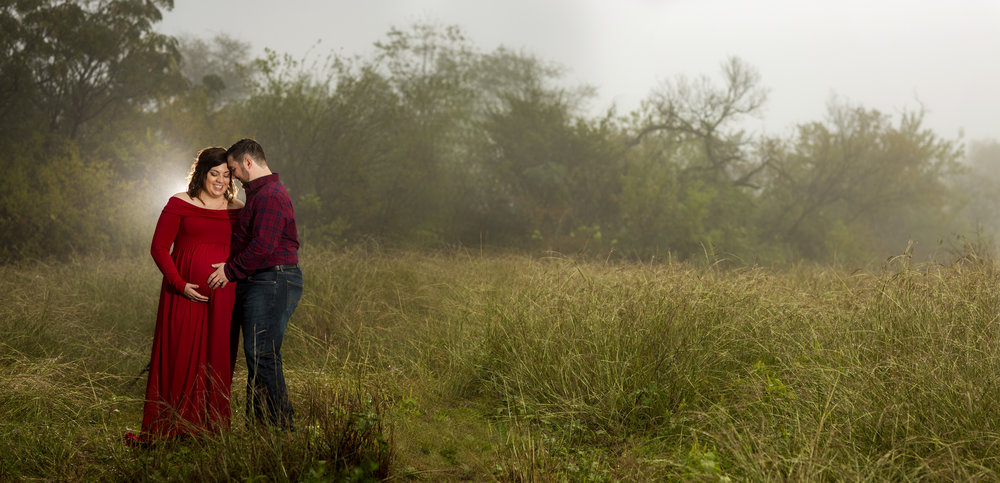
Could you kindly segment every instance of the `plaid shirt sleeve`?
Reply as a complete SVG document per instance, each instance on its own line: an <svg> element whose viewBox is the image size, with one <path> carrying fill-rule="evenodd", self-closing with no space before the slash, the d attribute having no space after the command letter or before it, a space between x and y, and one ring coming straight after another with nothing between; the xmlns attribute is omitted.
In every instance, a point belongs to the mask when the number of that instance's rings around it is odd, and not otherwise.
<svg viewBox="0 0 1000 483"><path fill-rule="evenodd" d="M256 269L269 264L268 260L282 242L282 237L287 225L294 217L291 204L287 197L277 196L275 192L270 190L261 190L252 206L243 209L251 208L251 225L249 229L250 240L246 247L235 256L224 268L226 277L230 280L235 280L244 278Z"/></svg>

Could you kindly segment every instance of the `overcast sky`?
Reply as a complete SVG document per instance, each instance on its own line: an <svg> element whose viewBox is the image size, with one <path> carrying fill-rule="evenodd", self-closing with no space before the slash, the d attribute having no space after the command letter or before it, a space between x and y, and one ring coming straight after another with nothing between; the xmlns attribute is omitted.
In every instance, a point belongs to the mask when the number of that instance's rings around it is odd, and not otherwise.
<svg viewBox="0 0 1000 483"><path fill-rule="evenodd" d="M926 125L945 138L956 138L963 129L965 140L1000 139L1000 0L502 0L327 0L175 0L175 10L166 12L158 30L169 34L209 37L222 32L247 41L260 53L266 47L300 57L310 51L367 55L392 26L404 28L419 20L461 26L474 45L486 52L500 45L523 50L568 67L567 84L593 84L598 94L591 107L596 113L615 103L623 113L635 109L654 87L678 75L719 77L720 65L728 56L736 56L758 69L770 95L759 130L772 134L785 134L796 123L823 119L830 96L895 115L907 109L927 108Z"/></svg>

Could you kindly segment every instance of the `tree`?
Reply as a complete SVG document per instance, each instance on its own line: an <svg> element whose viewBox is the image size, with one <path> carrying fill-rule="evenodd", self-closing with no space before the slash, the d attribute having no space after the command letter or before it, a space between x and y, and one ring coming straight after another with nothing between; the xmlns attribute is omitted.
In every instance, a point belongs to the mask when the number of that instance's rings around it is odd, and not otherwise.
<svg viewBox="0 0 1000 483"><path fill-rule="evenodd" d="M956 178L953 185L956 191L962 195L963 208L961 213L966 225L965 233L975 233L974 243L981 245L993 245L1000 236L1000 142L993 140L981 140L970 143L965 165L967 170ZM986 246L978 246L982 250Z"/></svg>
<svg viewBox="0 0 1000 483"><path fill-rule="evenodd" d="M787 146L774 145L768 165L769 185L764 196L766 207L765 223L777 241L789 244L806 257L822 260L845 248L860 253L897 249L922 231L918 226L942 219L942 210L950 206L951 192L945 180L959 171L960 148L955 142L941 139L922 126L923 112L905 112L897 125L892 125L890 117L877 111L830 102L827 123L815 122L799 125L797 137Z"/></svg>
<svg viewBox="0 0 1000 483"><path fill-rule="evenodd" d="M239 117L255 120L256 137L268 148L269 157L280 160L283 179L302 208L304 231L326 238L369 236L396 239L440 240L449 215L457 146L451 142L464 119L468 90L463 69L471 68L465 57L468 47L457 29L440 30L420 24L409 31L391 29L388 41L377 44L378 54L370 61L332 57L320 67L273 53L259 63L260 74L250 97L239 107Z"/></svg>
<svg viewBox="0 0 1000 483"><path fill-rule="evenodd" d="M28 60L24 51L26 42L27 33L21 19L21 14L14 4L0 6L0 147L4 138L15 139L23 139L39 121L39 117L31 101L36 97L35 86Z"/></svg>
<svg viewBox="0 0 1000 483"><path fill-rule="evenodd" d="M701 156L690 158L681 169L682 178L709 178L739 186L754 188L753 177L763 169L763 164L755 161L746 150L749 140L744 131L733 126L744 117L758 114L767 97L767 91L759 85L760 77L757 71L737 58L733 57L722 65L725 85L717 88L707 76L694 81L681 76L654 92L644 105L648 113L631 144L636 145L652 133L667 132L676 135L681 142L692 141L700 144Z"/></svg>
<svg viewBox="0 0 1000 483"><path fill-rule="evenodd" d="M126 111L145 109L158 96L174 92L182 86L177 68L178 55L174 39L156 32L151 27L162 18L160 8L172 8L173 0L107 0L92 2L38 0L15 2L2 7L5 22L15 19L21 27L15 31L19 38L6 44L7 51L18 63L18 67L31 73L32 85L17 85L18 92L27 94L44 117L49 131L75 139L80 138L84 127L99 118L114 119Z"/></svg>
<svg viewBox="0 0 1000 483"><path fill-rule="evenodd" d="M250 44L225 34L218 34L210 39L191 37L182 37L179 42L179 50L181 58L180 71L190 84L198 87L209 96L210 108L217 109L234 101L247 98L251 91L251 80L257 73L257 64L252 61Z"/></svg>
<svg viewBox="0 0 1000 483"><path fill-rule="evenodd" d="M174 39L154 32L151 25L160 19L160 8L172 8L170 0L113 0L91 1L19 0L0 4L0 110L0 145L6 174L0 181L0 260L32 256L63 256L75 252L137 247L136 222L147 220L148 190L143 177L130 169L151 164L162 145L151 134L149 116L161 98L176 94L183 85L177 69Z"/></svg>
<svg viewBox="0 0 1000 483"><path fill-rule="evenodd" d="M439 26L431 24L414 24L409 30L391 29L385 42L376 42L375 71L382 73L399 100L398 113L405 122L394 125L400 149L394 156L392 171L383 171L381 224L410 234L414 239L439 240L450 230L447 226L454 217L453 207L458 194L456 188L466 167L464 138L475 103L476 93L471 84L477 54L461 29L455 26Z"/></svg>
<svg viewBox="0 0 1000 483"><path fill-rule="evenodd" d="M171 159L190 160L195 150L203 147L224 144L244 136L257 120L240 118L236 113L237 107L250 96L252 83L258 76L258 64L251 54L249 44L221 34L210 39L184 38L179 42L180 63L179 68L187 84L185 89L159 101L144 124L154 126L157 133L169 145L184 148L170 155Z"/></svg>
<svg viewBox="0 0 1000 483"><path fill-rule="evenodd" d="M621 195L622 229L618 236L625 248L638 254L649 255L665 252L684 258L699 255L706 250L715 251L740 252L751 244L754 230L752 220L753 197L760 187L757 181L766 166L766 158L758 157L751 138L738 126L743 117L757 115L766 98L766 90L760 86L760 74L737 58L731 58L721 66L725 83L720 88L705 76L696 80L680 77L655 90L632 121L635 133L628 143Z"/></svg>
<svg viewBox="0 0 1000 483"><path fill-rule="evenodd" d="M536 88L517 93L511 92L500 95L501 104L490 110L483 122L482 171L489 183L483 185L489 189L489 204L496 215L507 214L493 219L516 240L530 236L543 241L549 249L566 249L578 244L568 238L601 236L601 226L614 217L614 197L617 192L618 176L614 161L619 158L610 137L611 122L589 123L572 115L573 106L562 91Z"/></svg>

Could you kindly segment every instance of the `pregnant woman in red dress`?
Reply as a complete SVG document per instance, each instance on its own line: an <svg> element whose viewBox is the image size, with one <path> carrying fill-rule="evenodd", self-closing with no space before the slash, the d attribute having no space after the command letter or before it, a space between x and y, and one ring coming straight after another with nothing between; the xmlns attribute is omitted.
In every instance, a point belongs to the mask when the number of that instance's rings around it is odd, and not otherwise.
<svg viewBox="0 0 1000 483"><path fill-rule="evenodd" d="M212 264L226 261L229 255L231 230L243 203L235 198L236 188L228 169L225 149L214 147L201 150L193 166L187 192L175 195L169 199L158 220L151 245L151 254L163 277L154 335L140 439L142 443L174 438L179 435L200 435L228 428L230 419L230 390L235 358L235 342L231 328L231 317L235 296L235 283L220 289L209 289L207 276L214 271Z"/></svg>

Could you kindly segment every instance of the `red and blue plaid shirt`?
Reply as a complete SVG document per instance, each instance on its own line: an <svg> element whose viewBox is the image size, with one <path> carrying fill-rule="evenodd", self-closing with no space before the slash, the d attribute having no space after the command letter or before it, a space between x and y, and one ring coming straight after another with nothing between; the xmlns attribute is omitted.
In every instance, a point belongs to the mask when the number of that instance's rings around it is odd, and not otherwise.
<svg viewBox="0 0 1000 483"><path fill-rule="evenodd" d="M289 195L280 181L277 172L243 184L247 200L239 215L237 225L234 229L231 238L231 258L224 268L226 276L230 281L245 278L256 270L277 265L294 264L298 262L297 251L299 245L293 207Z"/></svg>

